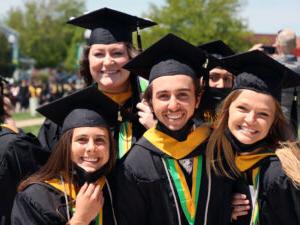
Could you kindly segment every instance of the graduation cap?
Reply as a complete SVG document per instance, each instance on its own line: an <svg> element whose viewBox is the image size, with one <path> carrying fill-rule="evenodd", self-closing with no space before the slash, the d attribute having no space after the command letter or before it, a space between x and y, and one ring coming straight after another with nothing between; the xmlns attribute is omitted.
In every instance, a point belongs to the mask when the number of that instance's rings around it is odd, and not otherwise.
<svg viewBox="0 0 300 225"><path fill-rule="evenodd" d="M203 51L173 34L168 34L155 43L150 47L129 62L123 67L131 72L143 77L147 79L151 82L155 79L162 76L167 76L171 75L182 74L190 76L194 78L198 78L208 72L203 66L207 59L206 55Z"/></svg>
<svg viewBox="0 0 300 225"><path fill-rule="evenodd" d="M258 50L254 50L249 52L238 54L224 58L223 60L226 66L230 67L237 71L237 76L234 83L233 90L240 89L247 89L256 91L271 95L280 101L281 91L282 89L287 88L298 86L300 85L300 76L296 73L285 66L264 53Z"/></svg>
<svg viewBox="0 0 300 225"><path fill-rule="evenodd" d="M156 23L150 20L141 18L108 8L103 8L96 10L74 18L70 19L67 23L84 28L92 30L91 35L89 39L89 45L96 44L109 44L119 42L132 42L132 32L137 31L137 32L141 29L149 27L156 25ZM141 42L140 37L138 32L138 43L140 49Z"/></svg>
<svg viewBox="0 0 300 225"><path fill-rule="evenodd" d="M235 53L230 47L221 40L216 40L198 46L200 49L204 51L208 54L213 56L217 58L221 58L226 57L232 55L236 54Z"/></svg>
<svg viewBox="0 0 300 225"><path fill-rule="evenodd" d="M218 66L222 67L224 68L225 66L220 65L220 61L216 59L221 59L224 57L230 56L235 54L235 52L226 44L221 40L213 40L215 41L208 42L198 46L198 48L199 48L207 53L209 59L207 65L207 69L210 70Z"/></svg>
<svg viewBox="0 0 300 225"><path fill-rule="evenodd" d="M118 114L112 112L116 109L110 108L108 104L105 104L108 99L105 95L102 95L95 85L91 85L91 86L62 98L56 100L46 105L39 107L37 111L58 125L62 126L62 133L70 129L78 127L91 126L102 126L109 127L113 125L117 119L113 115Z"/></svg>

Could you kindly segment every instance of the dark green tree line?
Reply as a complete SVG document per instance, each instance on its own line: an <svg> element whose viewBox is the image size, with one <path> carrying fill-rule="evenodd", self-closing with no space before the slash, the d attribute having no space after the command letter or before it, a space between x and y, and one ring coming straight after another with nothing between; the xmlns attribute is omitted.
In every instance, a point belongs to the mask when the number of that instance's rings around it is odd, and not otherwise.
<svg viewBox="0 0 300 225"><path fill-rule="evenodd" d="M36 67L54 67L63 65L64 62L67 57L69 49L76 31L72 26L66 25L66 21L72 16L76 16L82 13L85 9L85 4L84 0L27 0L23 9L19 8L15 8L11 9L6 20L6 24L20 33L20 46L21 54L34 58L37 62Z"/></svg>

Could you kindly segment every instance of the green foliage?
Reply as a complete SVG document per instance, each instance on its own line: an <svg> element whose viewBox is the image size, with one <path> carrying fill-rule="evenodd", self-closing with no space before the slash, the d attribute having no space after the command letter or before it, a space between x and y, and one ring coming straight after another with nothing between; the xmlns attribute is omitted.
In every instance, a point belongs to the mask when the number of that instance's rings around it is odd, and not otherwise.
<svg viewBox="0 0 300 225"><path fill-rule="evenodd" d="M164 35L171 32L196 45L202 44L209 41L220 39L231 46L235 50L244 50L250 46L246 38L250 33L242 19L238 17L238 12L242 9L243 2L238 0L166 0L165 5L161 7L157 7L156 5L151 5L149 12L143 16L153 20L159 24L158 26L143 32L143 41L146 47Z"/></svg>
<svg viewBox="0 0 300 225"><path fill-rule="evenodd" d="M75 26L74 33L74 34L71 41L70 47L68 48L68 52L66 60L64 65L65 69L71 72L72 72L78 69L79 67L80 54L79 49L81 45L84 45L83 40L84 42L83 34L84 30L80 28L76 28Z"/></svg>
<svg viewBox="0 0 300 225"><path fill-rule="evenodd" d="M37 62L36 67L40 68L45 67L55 67L61 65L67 56L69 46L71 45L75 30L72 26L66 25L66 21L72 16L80 15L85 10L84 0L26 0L24 10L17 8L11 9L6 20L6 24L16 30L20 33L20 46L22 54L34 58Z"/></svg>
<svg viewBox="0 0 300 225"><path fill-rule="evenodd" d="M8 42L7 39L3 33L0 33L0 50L1 48L0 55L0 75L5 76L11 76L14 67L12 63L12 58L11 60L12 55L10 47Z"/></svg>

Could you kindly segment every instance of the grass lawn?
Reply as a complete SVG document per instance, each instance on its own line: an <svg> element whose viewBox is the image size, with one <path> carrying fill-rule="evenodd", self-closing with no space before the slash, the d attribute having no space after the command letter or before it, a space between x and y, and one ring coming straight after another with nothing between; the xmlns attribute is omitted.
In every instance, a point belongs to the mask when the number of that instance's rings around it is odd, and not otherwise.
<svg viewBox="0 0 300 225"><path fill-rule="evenodd" d="M35 135L36 137L38 134L38 132L40 128L40 125L34 125L36 126L32 126L21 128L23 129L25 133L29 133L29 132Z"/></svg>
<svg viewBox="0 0 300 225"><path fill-rule="evenodd" d="M32 116L31 117L30 112L20 112L18 113L14 113L12 116L12 117L15 121L22 120L37 118L39 118L43 116L38 113L37 112L36 116Z"/></svg>
<svg viewBox="0 0 300 225"><path fill-rule="evenodd" d="M42 118L43 116L37 113L36 116L32 116L31 117L30 112L21 112L17 113L14 113L12 116L12 118L16 121L27 120L29 119ZM29 126L21 128L23 129L25 133L29 133L29 132L35 135L35 136L37 135L41 125L36 125L32 126Z"/></svg>

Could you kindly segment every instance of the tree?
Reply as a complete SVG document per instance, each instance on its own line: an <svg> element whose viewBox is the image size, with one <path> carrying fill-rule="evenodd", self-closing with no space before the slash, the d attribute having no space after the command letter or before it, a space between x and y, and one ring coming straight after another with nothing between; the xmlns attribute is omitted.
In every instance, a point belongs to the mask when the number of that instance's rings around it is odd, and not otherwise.
<svg viewBox="0 0 300 225"><path fill-rule="evenodd" d="M1 48L0 55L0 75L5 76L11 76L13 71L14 67L12 63L12 58L11 60L12 55L10 54L12 54L9 43L8 43L7 39L3 33L0 33L0 50Z"/></svg>
<svg viewBox="0 0 300 225"><path fill-rule="evenodd" d="M164 35L171 32L196 45L218 39L222 40L236 50L243 50L249 47L249 44L246 37L250 34L244 21L238 17L238 13L241 9L243 2L236 0L166 0L164 7L158 7L152 4L148 13L144 14L144 16L157 22L159 25L147 31L143 31L143 40L147 46L157 40Z"/></svg>
<svg viewBox="0 0 300 225"><path fill-rule="evenodd" d="M82 13L85 9L84 0L26 0L24 9L16 8L11 9L6 20L6 24L19 32L20 36L20 42L21 54L34 58L37 62L36 67L55 67L62 64L67 56L68 50L73 38L75 30L72 26L66 25L66 21L72 16L76 16Z"/></svg>

